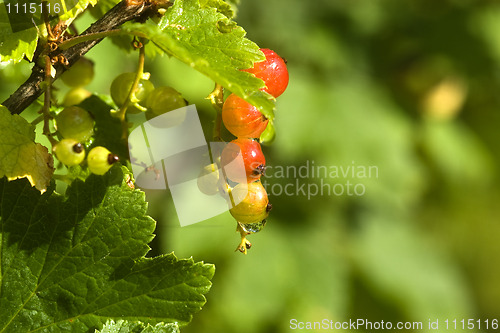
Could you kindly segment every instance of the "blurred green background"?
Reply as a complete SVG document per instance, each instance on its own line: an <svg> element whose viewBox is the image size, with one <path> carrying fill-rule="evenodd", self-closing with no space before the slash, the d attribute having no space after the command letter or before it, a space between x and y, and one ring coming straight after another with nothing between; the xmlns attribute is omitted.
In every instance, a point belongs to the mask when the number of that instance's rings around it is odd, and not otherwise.
<svg viewBox="0 0 500 333"><path fill-rule="evenodd" d="M299 183L307 186L358 184L364 195L287 195L269 192L274 208L263 232L248 237L254 245L247 256L233 251L239 241L233 218L227 213L199 224L180 228L169 192L147 191L150 213L158 221L157 236L152 245L154 254L169 252L216 264L216 273L206 306L182 332L211 332L290 332L290 319L305 321L364 319L372 321L420 321L428 331L428 320L483 319L481 331L485 331L485 320L500 319L500 191L498 173L500 157L500 5L497 1L479 0L344 0L286 1L242 0L236 21L247 30L248 37L261 46L273 49L288 60L290 83L287 91L278 98L276 117L277 140L264 150L268 165L284 167L310 165L332 167L375 167L378 172L370 177L356 175L299 178L271 176L267 181L277 192L280 186ZM211 135L213 111L205 97L213 88L212 82L176 60L163 57L145 63L155 85L172 85L201 111L207 137ZM96 77L88 90L108 94L111 81L117 74L135 69L136 55L125 55L109 42L104 42L87 55L96 62ZM2 101L29 75L29 65L2 68L0 75ZM474 330L462 330L459 322L457 331L478 332L476 320ZM82 30L91 21L80 22Z"/></svg>

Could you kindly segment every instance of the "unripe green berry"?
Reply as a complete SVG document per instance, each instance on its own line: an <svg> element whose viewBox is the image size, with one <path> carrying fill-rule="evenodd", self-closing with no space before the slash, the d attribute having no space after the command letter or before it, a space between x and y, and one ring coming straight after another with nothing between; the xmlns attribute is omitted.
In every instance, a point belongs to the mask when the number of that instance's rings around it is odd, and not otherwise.
<svg viewBox="0 0 500 333"><path fill-rule="evenodd" d="M92 61L88 59L82 57L75 63L65 72L61 76L62 81L69 87L80 87L88 85L93 79L94 75L94 65Z"/></svg>
<svg viewBox="0 0 500 333"><path fill-rule="evenodd" d="M197 179L197 183L199 190L203 193L207 195L215 195L219 190L219 174L218 169L216 164L212 163L213 164L206 165L201 171Z"/></svg>
<svg viewBox="0 0 500 333"><path fill-rule="evenodd" d="M72 166L80 164L84 160L85 156L85 151L83 145L79 142L73 139L63 139L58 143L54 146L53 150L58 160L62 163L67 166Z"/></svg>
<svg viewBox="0 0 500 333"><path fill-rule="evenodd" d="M62 104L66 107L80 104L82 102L86 99L92 95L89 91L82 87L75 87L68 91L65 96Z"/></svg>
<svg viewBox="0 0 500 333"><path fill-rule="evenodd" d="M74 139L80 142L84 142L88 140L93 134L94 120L88 112L82 108L75 106L67 107L56 116L56 127L58 131L63 137L67 139L69 138Z"/></svg>
<svg viewBox="0 0 500 333"><path fill-rule="evenodd" d="M172 110L174 110L186 106L187 103L180 93L172 87L163 86L154 89L149 95L146 101L146 105L148 109L155 115L160 115Z"/></svg>
<svg viewBox="0 0 500 333"><path fill-rule="evenodd" d="M107 148L100 146L92 148L88 155L87 159L87 163L90 171L94 174L99 175L104 175L111 167L114 163L118 161L118 157L110 152Z"/></svg>
<svg viewBox="0 0 500 333"><path fill-rule="evenodd" d="M129 92L134 82L137 73L128 72L130 73L123 73L116 77L113 81L110 88L110 93L113 100L116 104L120 107L126 102ZM154 85L148 80L140 79L138 85L136 89L133 93L131 98L131 102L128 107L127 112L134 113L139 113L142 111L133 104L137 103L143 107L148 96L154 89Z"/></svg>

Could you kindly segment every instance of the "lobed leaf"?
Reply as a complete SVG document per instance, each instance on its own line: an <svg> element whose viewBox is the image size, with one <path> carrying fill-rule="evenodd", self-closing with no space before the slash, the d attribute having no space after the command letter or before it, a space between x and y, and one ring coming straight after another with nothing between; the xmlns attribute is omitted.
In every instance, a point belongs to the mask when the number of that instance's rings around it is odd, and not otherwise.
<svg viewBox="0 0 500 333"><path fill-rule="evenodd" d="M43 192L47 189L54 171L53 166L53 159L47 148L38 143L34 143L35 137L34 126L28 123L25 119L18 115L11 115L7 108L0 105L0 178L5 176L10 180L21 178L27 178L33 187Z"/></svg>
<svg viewBox="0 0 500 333"><path fill-rule="evenodd" d="M163 322L184 325L191 320L193 313L199 311L205 302L204 294L210 289L214 269L212 265L177 259L174 254L151 258L143 257L149 249L147 244L154 236L155 221L146 215L147 204L144 199L144 193L129 187L126 180L130 176L125 168L116 165L104 176L90 175L86 181L76 180L68 187L65 197L50 190L42 194L32 188L26 180L8 181L0 178L0 310L0 332L91 332L102 327L108 319L138 321L153 325Z"/></svg>

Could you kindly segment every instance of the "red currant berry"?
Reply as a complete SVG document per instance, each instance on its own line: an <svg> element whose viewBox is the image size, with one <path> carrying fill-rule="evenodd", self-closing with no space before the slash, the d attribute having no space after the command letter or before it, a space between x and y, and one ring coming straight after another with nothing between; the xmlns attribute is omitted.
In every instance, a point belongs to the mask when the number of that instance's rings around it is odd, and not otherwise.
<svg viewBox="0 0 500 333"><path fill-rule="evenodd" d="M223 106L222 115L223 122L228 131L237 137L242 138L259 138L260 136L267 126L268 120L257 108L236 95L232 93L226 100Z"/></svg>
<svg viewBox="0 0 500 333"><path fill-rule="evenodd" d="M265 83L266 87L264 90L276 98L282 94L286 90L289 80L289 75L285 61L273 51L269 49L260 49L266 57L266 60L254 63L254 67L243 70L252 74L256 77L262 79Z"/></svg>
<svg viewBox="0 0 500 333"><path fill-rule="evenodd" d="M244 224L257 223L266 219L269 214L270 207L267 192L260 181L256 181L248 184L239 184L232 189L231 196L234 203L238 203L234 207L230 209L230 212L237 221Z"/></svg>
<svg viewBox="0 0 500 333"><path fill-rule="evenodd" d="M223 150L221 154L221 163L224 168L226 177L231 181L240 183L243 182L252 182L259 179L264 172L265 166L265 158L262 152L260 144L256 141L252 139L239 138L230 142ZM246 179L241 179L241 171L234 168L228 165L239 156L242 157L245 169Z"/></svg>

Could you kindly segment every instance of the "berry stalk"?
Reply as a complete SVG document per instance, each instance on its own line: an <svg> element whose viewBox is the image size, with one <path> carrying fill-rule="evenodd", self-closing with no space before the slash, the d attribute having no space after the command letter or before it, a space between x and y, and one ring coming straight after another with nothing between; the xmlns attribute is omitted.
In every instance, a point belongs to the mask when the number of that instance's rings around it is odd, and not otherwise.
<svg viewBox="0 0 500 333"><path fill-rule="evenodd" d="M49 111L51 103L51 88L52 80L51 73L52 67L50 58L47 54L45 57L45 78L44 83L45 89L44 100L44 104L42 109L43 119L44 124L43 125L43 135L47 136L47 137L53 147L57 142L52 136L50 132L49 122L51 118Z"/></svg>
<svg viewBox="0 0 500 333"><path fill-rule="evenodd" d="M139 52L138 67L136 73L136 75L131 88L124 103L120 108L118 112L118 116L123 123L125 123L125 116L127 109L131 103L131 99L138 86L144 72L145 52L145 46L140 42L139 48ZM126 124L125 125L125 131L127 131ZM125 135L126 137L126 132Z"/></svg>
<svg viewBox="0 0 500 333"><path fill-rule="evenodd" d="M222 110L224 103L223 95L224 93L224 89L222 85L216 83L213 91L208 95L207 99L209 99L216 112L215 124L213 133L213 137L214 141L223 141L221 137L222 114Z"/></svg>

